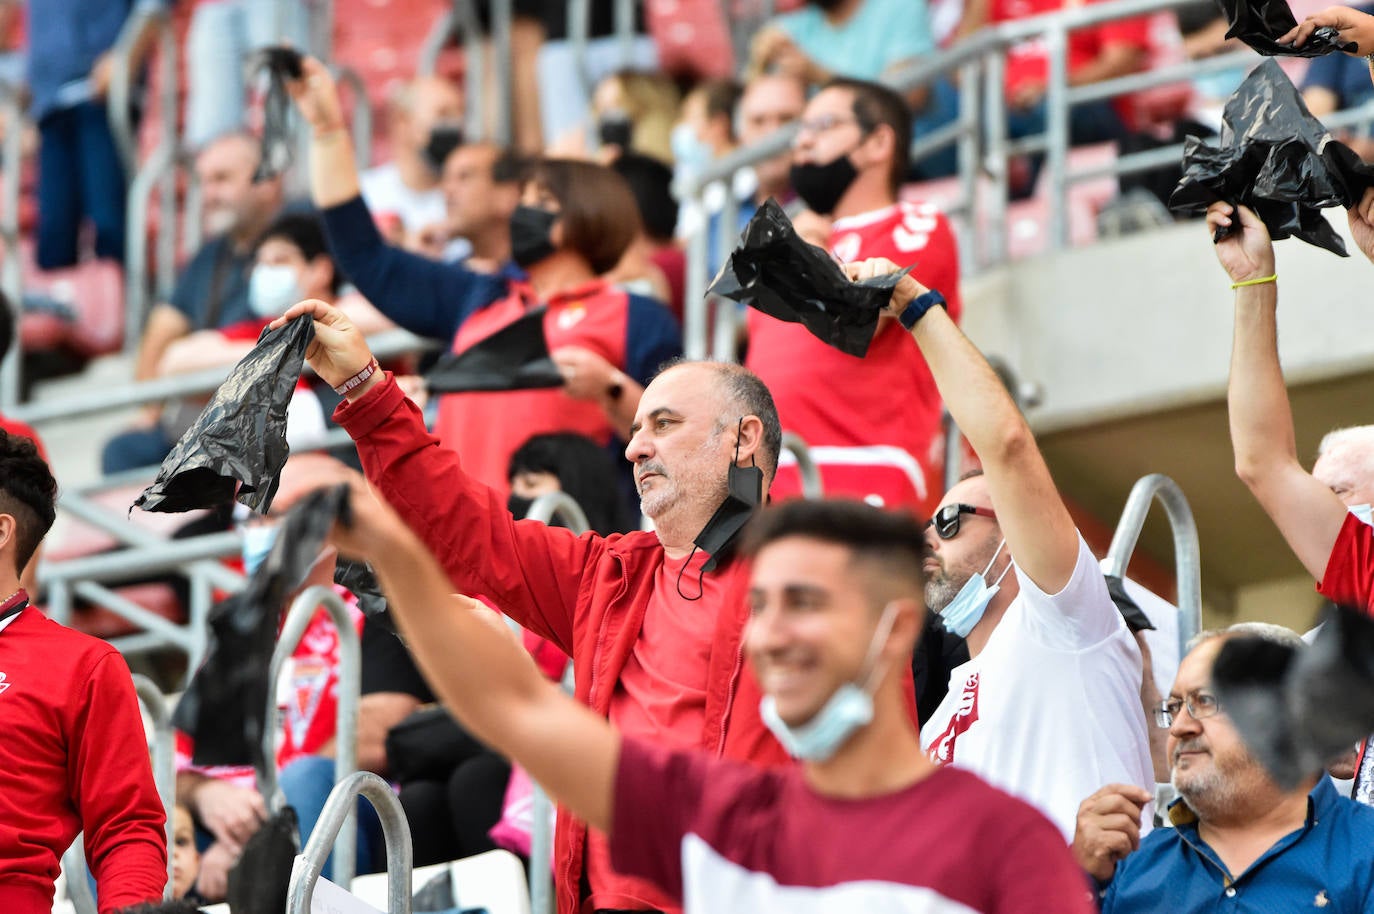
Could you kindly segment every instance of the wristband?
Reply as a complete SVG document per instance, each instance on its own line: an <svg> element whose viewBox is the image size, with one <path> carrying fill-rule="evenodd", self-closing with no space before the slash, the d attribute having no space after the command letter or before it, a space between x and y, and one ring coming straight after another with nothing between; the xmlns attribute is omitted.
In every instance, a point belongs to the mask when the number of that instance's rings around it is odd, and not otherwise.
<svg viewBox="0 0 1374 914"><path fill-rule="evenodd" d="M1238 282L1234 282L1230 285L1233 290L1245 287L1270 283L1276 283L1277 279L1277 273L1271 275Z"/></svg>
<svg viewBox="0 0 1374 914"><path fill-rule="evenodd" d="M899 322L909 331L934 306L946 307L946 299L938 290L929 290L911 301L899 316Z"/></svg>
<svg viewBox="0 0 1374 914"><path fill-rule="evenodd" d="M363 369L333 389L335 393L341 396L345 396L366 382L379 368L379 363L373 357Z"/></svg>

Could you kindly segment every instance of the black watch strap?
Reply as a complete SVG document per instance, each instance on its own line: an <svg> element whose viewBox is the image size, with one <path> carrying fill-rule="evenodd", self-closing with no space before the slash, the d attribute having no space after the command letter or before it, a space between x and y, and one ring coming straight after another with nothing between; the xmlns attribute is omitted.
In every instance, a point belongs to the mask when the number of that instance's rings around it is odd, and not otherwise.
<svg viewBox="0 0 1374 914"><path fill-rule="evenodd" d="M946 307L946 299L938 290L930 290L911 301L899 316L899 321L909 331L933 306Z"/></svg>

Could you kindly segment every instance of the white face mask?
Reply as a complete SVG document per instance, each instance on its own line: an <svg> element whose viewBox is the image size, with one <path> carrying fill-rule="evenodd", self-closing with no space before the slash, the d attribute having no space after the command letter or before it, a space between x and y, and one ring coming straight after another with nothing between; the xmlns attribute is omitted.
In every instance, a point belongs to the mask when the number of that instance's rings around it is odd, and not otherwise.
<svg viewBox="0 0 1374 914"><path fill-rule="evenodd" d="M982 573L974 573L947 606L939 613L946 629L964 639L982 618L987 606L1000 589L1000 584L1014 563L1009 562L993 584L987 585L986 576L1006 543L1003 538Z"/></svg>
<svg viewBox="0 0 1374 914"><path fill-rule="evenodd" d="M288 265L259 264L253 268L250 278L248 297L249 308L260 318L274 318L280 316L291 306L303 298L296 270Z"/></svg>
<svg viewBox="0 0 1374 914"><path fill-rule="evenodd" d="M881 678L876 659L886 643L896 619L896 605L888 603L874 633L859 678L863 683L852 681L841 684L819 710L806 722L793 726L782 720L777 711L775 699L769 694L760 703L760 718L791 756L804 761L824 761L833 756L854 733L872 721L874 711L872 693Z"/></svg>
<svg viewBox="0 0 1374 914"><path fill-rule="evenodd" d="M1368 503L1347 506L1348 512L1354 515L1367 525L1374 526L1374 506Z"/></svg>

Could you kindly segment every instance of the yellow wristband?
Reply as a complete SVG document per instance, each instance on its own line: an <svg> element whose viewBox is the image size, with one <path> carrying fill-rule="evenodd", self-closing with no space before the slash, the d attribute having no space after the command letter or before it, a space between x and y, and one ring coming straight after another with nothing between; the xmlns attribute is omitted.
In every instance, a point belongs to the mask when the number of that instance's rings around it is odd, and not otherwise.
<svg viewBox="0 0 1374 914"><path fill-rule="evenodd" d="M1268 276L1232 283L1230 288L1234 290L1243 287L1251 286L1269 283L1277 281L1277 274L1273 274Z"/></svg>

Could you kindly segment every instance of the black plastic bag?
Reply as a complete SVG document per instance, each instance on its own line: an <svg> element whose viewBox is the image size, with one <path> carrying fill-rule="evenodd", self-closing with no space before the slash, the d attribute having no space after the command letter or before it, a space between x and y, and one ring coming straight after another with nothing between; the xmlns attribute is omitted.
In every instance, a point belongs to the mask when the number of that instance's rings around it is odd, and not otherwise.
<svg viewBox="0 0 1374 914"><path fill-rule="evenodd" d="M295 858L300 852L298 817L294 809L287 805L271 815L245 843L240 858L228 872L226 898L231 914L278 914L286 910L290 880Z"/></svg>
<svg viewBox="0 0 1374 914"><path fill-rule="evenodd" d="M1176 212L1199 216L1217 199L1253 208L1275 240L1294 237L1347 257L1344 242L1320 212L1322 208L1338 205L1348 208L1358 202L1367 188L1374 185L1374 168L1362 162L1349 147L1333 139L1322 124L1309 113L1294 85L1274 60L1266 60L1253 70L1225 105L1219 148L1195 137L1189 137L1184 151L1184 175L1171 196L1168 206ZM1216 242L1235 229L1218 231Z"/></svg>
<svg viewBox="0 0 1374 914"><path fill-rule="evenodd" d="M235 500L264 515L268 510L289 452L285 437L287 408L301 374L305 351L313 337L313 322L307 314L276 330L264 330L255 348L240 361L162 463L157 479L133 503L144 511L173 513L225 505Z"/></svg>
<svg viewBox="0 0 1374 914"><path fill-rule="evenodd" d="M1120 576L1110 575L1104 575L1111 599L1133 634L1143 630L1154 630L1156 627L1142 609L1129 594L1126 589L1124 580Z"/></svg>
<svg viewBox="0 0 1374 914"><path fill-rule="evenodd" d="M195 673L174 714L176 725L194 738L193 761L198 765L259 764L260 747L266 721L271 659L287 597L300 588L318 558L335 521L348 522L349 491L346 484L309 493L286 515L272 549L242 591L217 606L209 616L210 638L204 662Z"/></svg>
<svg viewBox="0 0 1374 914"><path fill-rule="evenodd" d="M267 87L263 103L264 109L260 160L252 180L256 183L275 178L289 167L293 159L293 146L290 123L292 103L286 87L286 80L299 80L302 76L302 54L295 49L283 46L271 46L258 49L249 55L246 65L251 81L260 73L266 73Z"/></svg>
<svg viewBox="0 0 1374 914"><path fill-rule="evenodd" d="M433 393L494 392L561 387L565 383L562 375L550 356L543 328L543 322L546 309L541 307L533 310L487 337L475 343L460 353L450 353L441 358L425 377L426 387Z"/></svg>
<svg viewBox="0 0 1374 914"><path fill-rule="evenodd" d="M1341 42L1337 29L1326 27L1316 29L1300 49L1276 41L1298 24L1285 0L1217 0L1230 26L1225 38L1237 38L1262 55L1275 56L1316 57L1339 51L1355 51L1357 47L1353 42Z"/></svg>
<svg viewBox="0 0 1374 914"><path fill-rule="evenodd" d="M816 337L845 353L858 357L864 357L876 331L878 320L898 280L909 272L911 268L858 283L851 282L828 252L801 239L781 207L771 198L760 207L743 231L740 242L707 291L748 305L779 320L801 323Z"/></svg>
<svg viewBox="0 0 1374 914"><path fill-rule="evenodd" d="M1313 643L1300 651L1255 637L1231 639L1221 648L1213 668L1213 685L1221 704L1250 749L1282 788L1291 790L1374 731L1374 621L1358 610L1341 607L1331 611Z"/></svg>

